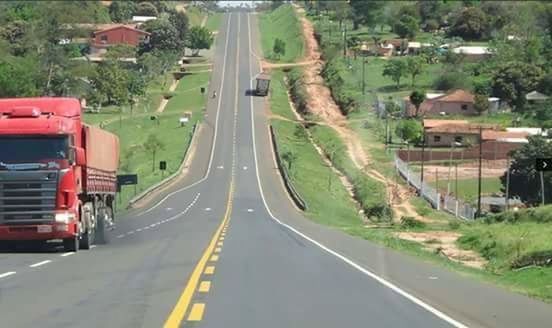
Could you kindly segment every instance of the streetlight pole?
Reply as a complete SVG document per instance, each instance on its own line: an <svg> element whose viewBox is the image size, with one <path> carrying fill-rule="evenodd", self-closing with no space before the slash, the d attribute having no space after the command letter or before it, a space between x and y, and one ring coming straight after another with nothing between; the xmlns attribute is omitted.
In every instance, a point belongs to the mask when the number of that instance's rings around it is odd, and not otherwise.
<svg viewBox="0 0 552 328"><path fill-rule="evenodd" d="M483 143L482 138L482 127L480 124L479 129L479 157L478 184L478 196L477 213L477 217L481 217L481 199L482 179L482 147Z"/></svg>
<svg viewBox="0 0 552 328"><path fill-rule="evenodd" d="M424 129L422 139L423 137L422 144L422 153L421 172L421 178L420 191L420 195L423 195L423 191L424 175L424 167L425 149L425 141L426 137L425 135L425 131Z"/></svg>

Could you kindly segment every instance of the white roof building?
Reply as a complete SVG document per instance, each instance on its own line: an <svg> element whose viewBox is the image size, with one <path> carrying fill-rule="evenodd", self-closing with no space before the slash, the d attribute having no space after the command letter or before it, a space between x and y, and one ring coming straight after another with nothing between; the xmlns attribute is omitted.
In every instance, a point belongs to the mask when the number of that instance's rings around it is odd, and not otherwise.
<svg viewBox="0 0 552 328"><path fill-rule="evenodd" d="M492 54L488 47L478 46L462 46L452 49L453 52L457 54L474 55L488 55Z"/></svg>
<svg viewBox="0 0 552 328"><path fill-rule="evenodd" d="M530 135L540 135L547 136L547 131L540 128L539 128L519 127L517 128L506 128L506 131L511 132L524 132Z"/></svg>
<svg viewBox="0 0 552 328"><path fill-rule="evenodd" d="M133 16L132 18L132 22L139 23L143 23L148 21L157 19L157 17L153 16Z"/></svg>

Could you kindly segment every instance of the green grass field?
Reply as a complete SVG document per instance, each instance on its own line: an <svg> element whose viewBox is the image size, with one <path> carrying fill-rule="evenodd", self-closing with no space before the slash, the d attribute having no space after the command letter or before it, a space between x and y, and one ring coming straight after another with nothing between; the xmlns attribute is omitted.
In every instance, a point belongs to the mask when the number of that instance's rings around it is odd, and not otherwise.
<svg viewBox="0 0 552 328"><path fill-rule="evenodd" d="M121 148L120 174L130 173L137 174L139 183L135 191L139 193L177 170L180 165L187 147L190 141L193 124L201 120L206 98L200 92L200 86L207 86L209 78L209 73L199 73L186 76L180 80L174 95L169 101L163 113L157 115L155 111L160 101L160 93L163 83L156 82L149 86L148 91L151 96L142 103L137 105L132 116L127 107L121 114L116 107L105 108L101 113L85 114L85 121L91 124L98 124L102 123L105 129L119 135ZM155 134L164 145L164 149L157 151L155 158L155 163L152 163L153 154L147 152L142 146L150 134ZM124 210L129 202L135 195L134 186L123 187L118 196L118 210ZM190 112L192 116L191 122L180 128L179 119L185 112ZM163 175L158 169L158 163L162 160L167 161L167 170ZM150 120L151 115L156 115L158 120ZM153 172L152 165L156 168Z"/></svg>
<svg viewBox="0 0 552 328"><path fill-rule="evenodd" d="M207 19L206 25L205 27L211 31L218 31L220 27L220 25L222 21L222 13L213 13L215 14L210 14Z"/></svg>
<svg viewBox="0 0 552 328"><path fill-rule="evenodd" d="M200 26L203 19L205 15L198 7L192 6L188 6L186 9L186 14L188 17L190 26Z"/></svg>
<svg viewBox="0 0 552 328"><path fill-rule="evenodd" d="M288 4L279 6L276 10L261 15L259 23L262 47L265 58L276 61L283 62L292 62L303 56L304 50L304 42L302 34L301 25L292 6ZM286 43L285 50L285 54L279 58L275 58L272 50L276 37L282 40Z"/></svg>

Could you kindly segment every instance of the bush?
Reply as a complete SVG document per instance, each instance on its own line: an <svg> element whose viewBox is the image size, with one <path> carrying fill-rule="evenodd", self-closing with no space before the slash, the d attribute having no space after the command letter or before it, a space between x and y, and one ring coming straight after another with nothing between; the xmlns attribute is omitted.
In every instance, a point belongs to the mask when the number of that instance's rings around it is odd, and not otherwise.
<svg viewBox="0 0 552 328"><path fill-rule="evenodd" d="M427 226L424 222L417 220L413 217L407 216L402 216L400 220L401 228L406 229L424 228Z"/></svg>
<svg viewBox="0 0 552 328"><path fill-rule="evenodd" d="M460 227L460 222L456 221L449 221L449 228L452 230L458 230Z"/></svg>
<svg viewBox="0 0 552 328"><path fill-rule="evenodd" d="M326 63L321 73L321 74L329 86L333 98L343 114L346 115L354 111L358 108L357 95L353 88L351 88L345 84L346 79L342 77L341 73L347 69L343 63L336 57Z"/></svg>
<svg viewBox="0 0 552 328"><path fill-rule="evenodd" d="M163 94L162 94L164 99L168 99L167 100L175 96L176 94L176 92L163 92Z"/></svg>
<svg viewBox="0 0 552 328"><path fill-rule="evenodd" d="M491 215L485 218L485 222L490 224L500 222L514 223L523 222L550 223L552 223L552 204L547 206L543 206L516 211L511 211L500 213L495 215Z"/></svg>
<svg viewBox="0 0 552 328"><path fill-rule="evenodd" d="M471 89L472 85L471 84L470 78L467 74L459 72L445 72L436 79L433 84L434 89L446 91L454 89Z"/></svg>
<svg viewBox="0 0 552 328"><path fill-rule="evenodd" d="M288 80L290 94L291 98L297 109L303 115L307 113L307 93L303 82L302 73L299 69L295 68L288 72L287 76Z"/></svg>

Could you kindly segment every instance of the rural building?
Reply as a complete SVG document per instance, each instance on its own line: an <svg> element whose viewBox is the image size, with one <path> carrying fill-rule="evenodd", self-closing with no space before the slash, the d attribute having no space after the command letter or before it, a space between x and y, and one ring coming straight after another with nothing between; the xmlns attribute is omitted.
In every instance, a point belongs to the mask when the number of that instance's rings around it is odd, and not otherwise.
<svg viewBox="0 0 552 328"><path fill-rule="evenodd" d="M479 46L461 46L452 49L452 53L464 55L465 59L469 61L476 61L485 59L492 55L491 51L487 47Z"/></svg>
<svg viewBox="0 0 552 328"><path fill-rule="evenodd" d="M446 94L441 94L430 98L430 94L426 95L427 99L420 105L418 116L455 115L478 115L478 112L474 108L474 95L467 91L458 89ZM404 97L405 105L405 115L408 117L412 117L416 115L416 110L414 105L410 103L409 97Z"/></svg>
<svg viewBox="0 0 552 328"><path fill-rule="evenodd" d="M133 16L132 18L132 22L138 24L142 24L148 21L157 19L157 17L155 16Z"/></svg>
<svg viewBox="0 0 552 328"><path fill-rule="evenodd" d="M91 52L94 53L101 52L113 45L124 44L136 47L140 42L149 40L150 33L138 29L133 26L119 24L111 27L93 32L91 42Z"/></svg>
<svg viewBox="0 0 552 328"><path fill-rule="evenodd" d="M537 91L533 91L528 93L527 93L525 97L528 102L532 104L537 103L541 103L549 99L549 96L548 96Z"/></svg>

